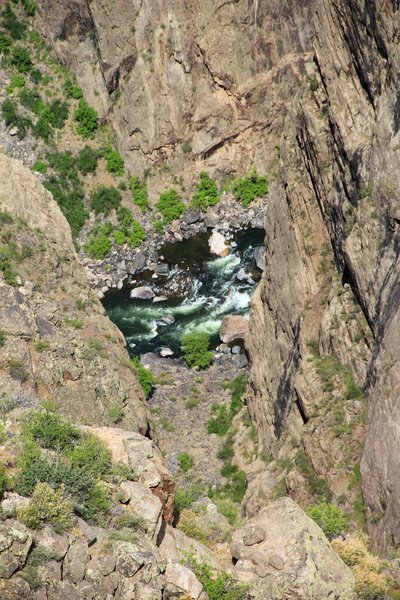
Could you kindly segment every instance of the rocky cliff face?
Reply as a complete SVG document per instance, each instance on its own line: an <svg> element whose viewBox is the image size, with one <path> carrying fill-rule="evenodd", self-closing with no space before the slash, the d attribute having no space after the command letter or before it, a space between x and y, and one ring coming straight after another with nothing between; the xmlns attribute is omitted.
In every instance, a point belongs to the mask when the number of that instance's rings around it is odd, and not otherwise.
<svg viewBox="0 0 400 600"><path fill-rule="evenodd" d="M262 171L270 170L276 159L276 150L287 108L312 58L312 3L302 1L261 3L248 0L229 2L160 1L148 3L123 1L118 3L118 10L107 0L92 2L82 0L66 3L53 0L39 0L36 22L51 41L60 60L76 72L78 80L91 102L112 125L127 163L133 172L139 174L145 169L151 170L150 188L159 189L161 172L163 187L177 172L191 186L194 174L206 166L210 173L223 177L243 172L254 162Z"/></svg>
<svg viewBox="0 0 400 600"><path fill-rule="evenodd" d="M396 74L398 70L398 7L390 1L377 8L374 3L317 2L315 18L315 80L297 94L283 132L280 176L270 197L270 210L268 215L266 271L254 301L248 347L252 361L250 409L266 448L279 447L290 428L298 435L313 435L315 445L323 425L319 403L321 375L311 357L309 343L317 340L319 353L331 355L350 370L355 381L364 388L369 407L362 463L363 492L370 532L376 544L384 549L399 542L398 519L399 504L396 423L398 345L396 341L399 313L398 280L398 107ZM341 282L330 276L327 259L331 249ZM314 468L331 480L330 469L314 456ZM354 409L353 403L344 408L345 419L349 420ZM353 395L347 390L345 398Z"/></svg>
<svg viewBox="0 0 400 600"><path fill-rule="evenodd" d="M76 421L90 424L111 423L112 409L118 408L122 423L132 430L146 433L148 425L143 393L131 368L122 335L106 316L95 292L90 288L86 274L77 259L68 224L50 193L46 191L35 176L18 162L0 154L1 268L3 276L0 282L0 326L3 336L0 346L0 383L3 394L16 396L28 404L30 397L37 397L41 400L51 399L61 411Z"/></svg>

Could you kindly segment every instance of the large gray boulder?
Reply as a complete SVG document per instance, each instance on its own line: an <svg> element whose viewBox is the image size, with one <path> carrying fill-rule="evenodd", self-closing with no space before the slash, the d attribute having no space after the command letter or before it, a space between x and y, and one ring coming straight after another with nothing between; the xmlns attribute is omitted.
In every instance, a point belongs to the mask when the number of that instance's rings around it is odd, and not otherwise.
<svg viewBox="0 0 400 600"><path fill-rule="evenodd" d="M249 321L245 317L237 315L228 315L223 318L221 323L220 330L220 338L223 343L230 343L236 340L240 340L244 338L248 331L249 327Z"/></svg>
<svg viewBox="0 0 400 600"><path fill-rule="evenodd" d="M333 600L356 600L354 575L336 553L318 525L304 513L302 509L289 498L282 498L271 503L261 511L242 528L234 532L231 545L231 554L236 561L235 574L240 580L250 582L252 590L252 599L265 600L264 587L259 580L270 579L282 594L279 598L318 600L329 598Z"/></svg>
<svg viewBox="0 0 400 600"><path fill-rule="evenodd" d="M152 300L155 296L155 295L151 288L147 286L141 286L135 288L131 290L130 294L130 298L134 299L147 300Z"/></svg>

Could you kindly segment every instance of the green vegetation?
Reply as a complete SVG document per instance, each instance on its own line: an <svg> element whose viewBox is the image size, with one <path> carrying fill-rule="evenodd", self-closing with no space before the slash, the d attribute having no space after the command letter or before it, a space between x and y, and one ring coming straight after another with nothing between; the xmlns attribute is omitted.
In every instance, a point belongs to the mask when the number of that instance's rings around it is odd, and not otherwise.
<svg viewBox="0 0 400 600"><path fill-rule="evenodd" d="M124 415L124 411L122 405L119 403L114 403L109 407L108 411L108 415L112 421L114 423L118 423L122 420Z"/></svg>
<svg viewBox="0 0 400 600"><path fill-rule="evenodd" d="M132 194L133 203L141 209L142 213L146 213L150 209L150 205L148 197L147 186L145 182L141 182L139 178L135 176L131 176L129 180L129 186L131 190Z"/></svg>
<svg viewBox="0 0 400 600"><path fill-rule="evenodd" d="M85 250L89 256L97 260L102 260L110 252L111 248L111 241L108 236L102 235L98 235L90 238L90 239L85 245Z"/></svg>
<svg viewBox="0 0 400 600"><path fill-rule="evenodd" d="M28 73L33 67L30 53L28 49L22 46L15 46L12 51L11 58L11 64L17 68L20 73Z"/></svg>
<svg viewBox="0 0 400 600"><path fill-rule="evenodd" d="M231 426L233 418L241 409L243 405L243 401L242 399L246 389L247 381L245 375L239 375L231 382L226 383L225 389L229 389L232 391L230 404L229 406L214 404L212 408L212 413L213 417L208 421L208 434L215 433L221 436L223 436L227 434Z"/></svg>
<svg viewBox="0 0 400 600"><path fill-rule="evenodd" d="M320 527L328 538L331 539L346 532L348 528L347 519L341 510L334 504L321 501L308 507L306 511L307 515L313 519Z"/></svg>
<svg viewBox="0 0 400 600"><path fill-rule="evenodd" d="M222 572L216 572L210 565L205 562L200 562L192 555L187 555L187 563L189 567L194 573L203 586L205 592L207 593L209 600L246 600L250 588L246 585L236 583L228 573Z"/></svg>
<svg viewBox="0 0 400 600"><path fill-rule="evenodd" d="M135 219L132 223L132 229L128 236L128 244L133 247L136 247L140 245L140 243L146 239L146 234L144 229L140 223Z"/></svg>
<svg viewBox="0 0 400 600"><path fill-rule="evenodd" d="M316 498L320 498L328 502L331 498L331 493L328 482L324 479L317 476L309 461L309 460L304 450L301 449L297 452L295 460L296 464L308 482L311 494Z"/></svg>
<svg viewBox="0 0 400 600"><path fill-rule="evenodd" d="M1 461L0 463L0 498L1 500L3 496L7 486L7 471L5 466Z"/></svg>
<svg viewBox="0 0 400 600"><path fill-rule="evenodd" d="M123 159L119 153L115 150L112 149L107 152L106 157L106 163L107 171L117 176L122 176L124 173L124 163Z"/></svg>
<svg viewBox="0 0 400 600"><path fill-rule="evenodd" d="M90 194L90 203L91 207L96 214L103 213L107 216L113 208L119 208L121 201L121 194L118 189L113 187L99 186Z"/></svg>
<svg viewBox="0 0 400 600"><path fill-rule="evenodd" d="M47 162L53 173L46 178L44 185L53 195L55 199L69 223L73 234L77 236L85 221L86 217L86 213L83 202L84 194L83 186L78 173L75 159L70 151L60 152L56 151L47 155Z"/></svg>
<svg viewBox="0 0 400 600"><path fill-rule="evenodd" d="M90 147L86 146L79 151L76 161L76 165L78 170L84 175L91 173L95 173L97 169L98 163L98 152Z"/></svg>
<svg viewBox="0 0 400 600"><path fill-rule="evenodd" d="M259 175L255 169L250 172L248 176L241 178L235 179L232 184L232 190L235 198L241 201L243 207L246 207L256 198L265 196L268 192L268 186L266 178Z"/></svg>
<svg viewBox="0 0 400 600"><path fill-rule="evenodd" d="M204 333L200 333L192 332L194 333L189 333L183 336L182 341L182 349L186 363L191 368L196 366L201 369L205 369L211 365L213 361L213 353L208 350L209 344L209 336Z"/></svg>
<svg viewBox="0 0 400 600"><path fill-rule="evenodd" d="M187 472L193 467L193 460L191 456L189 454L185 453L181 453L178 457L178 461L179 465L182 470L182 471Z"/></svg>
<svg viewBox="0 0 400 600"><path fill-rule="evenodd" d="M76 129L77 133L85 139L93 138L98 128L98 116L96 110L88 105L86 101L82 97L79 101L78 106L74 114L74 118L77 124Z"/></svg>
<svg viewBox="0 0 400 600"><path fill-rule="evenodd" d="M73 503L64 497L64 489L62 485L58 490L53 490L46 482L36 484L30 503L25 507L20 508L17 513L20 520L28 527L34 529L41 529L46 523L50 525L59 533L71 528L73 524Z"/></svg>
<svg viewBox="0 0 400 600"><path fill-rule="evenodd" d="M10 359L8 362L8 371L11 378L21 383L25 382L28 378L29 374L23 362L19 360L15 359Z"/></svg>
<svg viewBox="0 0 400 600"><path fill-rule="evenodd" d="M2 329L0 329L0 348L4 346L6 342L6 334L4 330Z"/></svg>
<svg viewBox="0 0 400 600"><path fill-rule="evenodd" d="M15 246L12 242L11 244L5 245L0 246L0 272L2 272L4 280L8 285L15 286L17 283L17 275L13 262L20 260L20 257Z"/></svg>
<svg viewBox="0 0 400 600"><path fill-rule="evenodd" d="M9 32L13 40L20 40L24 38L26 30L26 26L23 22L18 20L16 15L8 3L5 8L1 14L3 18L2 24L5 29Z"/></svg>
<svg viewBox="0 0 400 600"><path fill-rule="evenodd" d="M192 208L198 208L202 211L205 211L209 208L207 207L216 205L219 201L219 197L215 181L211 179L205 172L200 172L200 180L197 191L193 196L191 204Z"/></svg>
<svg viewBox="0 0 400 600"><path fill-rule="evenodd" d="M63 84L63 89L67 98L79 100L83 97L83 93L81 89L81 88L76 85L69 79Z"/></svg>
<svg viewBox="0 0 400 600"><path fill-rule="evenodd" d="M180 217L185 211L185 206L177 193L175 189L171 189L166 192L160 195L160 199L156 204L156 208L162 215L164 224L170 224L174 220Z"/></svg>
<svg viewBox="0 0 400 600"><path fill-rule="evenodd" d="M42 174L44 174L46 173L48 168L46 163L43 161L38 160L32 167L32 170Z"/></svg>
<svg viewBox="0 0 400 600"><path fill-rule="evenodd" d="M111 474L111 456L109 450L95 437L81 432L74 426L47 407L42 412L35 411L28 414L25 420L22 433L22 447L17 460L17 472L15 478L15 490L25 496L32 496L38 483L46 483L55 491L61 491L63 497L66 493L72 502L74 512L83 518L92 522L101 522L109 509L108 491L100 480Z"/></svg>
<svg viewBox="0 0 400 600"><path fill-rule="evenodd" d="M28 16L34 16L35 14L36 8L36 4L35 0L22 0L22 3L25 10Z"/></svg>
<svg viewBox="0 0 400 600"><path fill-rule="evenodd" d="M175 508L178 515L183 509L190 507L197 499L198 499L202 496L203 490L201 486L194 484L189 489L177 488L175 494Z"/></svg>
<svg viewBox="0 0 400 600"><path fill-rule="evenodd" d="M3 103L1 109L1 114L7 127L15 127L18 131L18 135L19 139L23 139L26 136L27 132L32 125L32 121L26 117L22 116L19 112L16 103L10 99L6 99Z"/></svg>
<svg viewBox="0 0 400 600"><path fill-rule="evenodd" d="M138 380L144 392L146 399L150 396L154 383L154 377L150 370L144 367L140 364L140 360L138 357L131 359L131 363L138 378Z"/></svg>

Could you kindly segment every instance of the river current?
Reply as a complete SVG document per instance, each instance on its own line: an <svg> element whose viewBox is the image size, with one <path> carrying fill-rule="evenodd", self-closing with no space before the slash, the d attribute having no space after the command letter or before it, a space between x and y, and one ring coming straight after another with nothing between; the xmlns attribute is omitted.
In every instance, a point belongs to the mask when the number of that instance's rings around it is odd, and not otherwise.
<svg viewBox="0 0 400 600"><path fill-rule="evenodd" d="M208 244L210 233L199 235L185 241L166 245L160 251L164 262L169 265L169 275L158 275L156 279L151 271L146 271L137 276L131 284L122 290L110 292L103 301L106 310L111 319L125 335L129 351L132 356L149 352L159 352L162 347L169 347L176 355L180 353L181 338L187 331L205 332L211 336L212 346L217 346L219 342L218 332L223 316L229 314L248 314L252 294L261 274L255 263L254 251L257 246L263 245L264 235L263 230L247 230L233 235L231 253L225 257L220 257L210 254ZM159 302L148 300L134 300L130 298L130 291L134 286L150 286L157 296L167 296L167 300Z"/></svg>

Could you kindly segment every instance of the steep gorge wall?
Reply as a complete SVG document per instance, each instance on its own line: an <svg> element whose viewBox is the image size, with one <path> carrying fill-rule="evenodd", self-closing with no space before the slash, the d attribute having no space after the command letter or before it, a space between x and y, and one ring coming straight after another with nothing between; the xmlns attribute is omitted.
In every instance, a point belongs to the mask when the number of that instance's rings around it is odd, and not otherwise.
<svg viewBox="0 0 400 600"><path fill-rule="evenodd" d="M284 130L280 178L270 198L266 270L253 305L249 350L252 359L250 409L266 448L278 447L289 427L298 435L314 436L314 450L319 436L316 415L319 395L315 391L315 373L307 343L318 339L320 353L331 353L351 370L354 378L364 389L368 402L368 420L362 457L362 483L369 528L376 545L383 549L399 544L398 424L396 409L398 402L398 354L399 308L398 224L399 210L397 73L398 69L398 7L392 2L381 3L379 8L372 2L320 2L315 6L315 60L318 84L298 96ZM327 290L323 275L324 241L332 247L337 269L342 278L342 286L334 276ZM349 293L361 308L348 315L344 304ZM329 456L334 450L332 439L325 449ZM319 461L320 472L327 472Z"/></svg>
<svg viewBox="0 0 400 600"><path fill-rule="evenodd" d="M320 354L331 354L350 370L356 383L365 388L369 411L362 462L363 492L373 540L384 549L400 542L396 516L399 512L397 394L398 384L398 224L400 220L398 168L399 103L397 93L399 9L396 2L324 0L262 3L242 0L231 2L118 2L118 11L108 0L63 2L38 0L37 23L53 45L61 61L74 70L91 103L111 125L131 172L152 169L151 190L164 189L176 174L183 175L186 185L202 168L220 178L245 171L253 162L272 179L268 210L266 270L253 302L248 348L251 360L249 407L264 449L278 452L290 435L300 437L315 471L327 478L337 498L346 483L336 474L335 461L342 461L347 444L351 446L351 463L360 459L363 434L361 406L348 402L337 415L353 424L351 444L323 426L334 406L324 413L319 403L323 393L308 344L317 339Z"/></svg>

